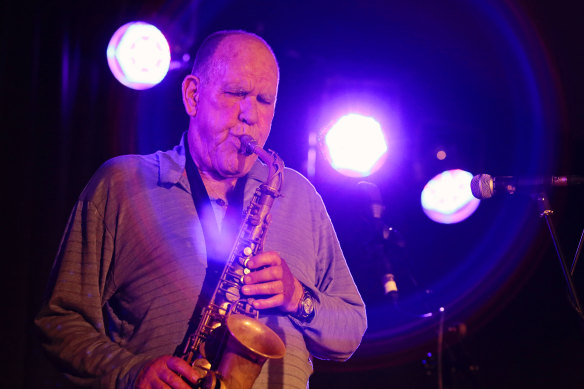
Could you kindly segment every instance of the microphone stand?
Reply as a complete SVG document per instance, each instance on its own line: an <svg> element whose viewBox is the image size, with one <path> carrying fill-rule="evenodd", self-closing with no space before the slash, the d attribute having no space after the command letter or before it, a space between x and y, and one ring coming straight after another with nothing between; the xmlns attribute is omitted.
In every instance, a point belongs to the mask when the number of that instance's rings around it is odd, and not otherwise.
<svg viewBox="0 0 584 389"><path fill-rule="evenodd" d="M582 248L584 237L584 230L583 232L572 264L571 271L568 267L558 239L555 227L551 217L553 213L546 193L540 192L535 197L538 205L540 216L545 219L560 263L567 286L572 306L576 311L580 319L584 321L584 314L572 278L576 264Z"/></svg>

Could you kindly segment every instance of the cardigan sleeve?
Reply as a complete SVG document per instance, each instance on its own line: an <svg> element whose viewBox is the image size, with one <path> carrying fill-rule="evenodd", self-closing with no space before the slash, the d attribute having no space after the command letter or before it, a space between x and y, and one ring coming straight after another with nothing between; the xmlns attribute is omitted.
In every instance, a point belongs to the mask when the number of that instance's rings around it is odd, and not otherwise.
<svg viewBox="0 0 584 389"><path fill-rule="evenodd" d="M316 194L313 199L311 208L314 250L316 254L316 273L312 286L308 280L299 280L310 289L315 298L315 317L308 323L304 323L292 318L293 322L302 329L307 347L310 353L318 358L339 361L345 361L352 355L359 345L367 327L367 321L364 303L359 293L349 270L331 221L320 196Z"/></svg>
<svg viewBox="0 0 584 389"><path fill-rule="evenodd" d="M40 330L43 348L72 381L81 385L110 388L121 387L131 387L140 369L152 357L145 355L134 355L109 338L104 327L103 308L107 299L106 282L110 274L113 260L114 239L107 227L100 210L89 200L80 200L73 209L54 264L49 281L48 292L43 305L34 322Z"/></svg>

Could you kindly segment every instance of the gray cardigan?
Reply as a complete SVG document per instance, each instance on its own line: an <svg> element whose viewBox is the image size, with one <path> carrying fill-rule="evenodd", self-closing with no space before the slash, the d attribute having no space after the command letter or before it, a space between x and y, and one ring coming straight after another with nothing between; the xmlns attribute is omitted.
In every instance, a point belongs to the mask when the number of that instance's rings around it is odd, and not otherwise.
<svg viewBox="0 0 584 389"><path fill-rule="evenodd" d="M185 171L185 150L182 142L172 150L146 155L121 156L106 162L91 179L73 210L59 249L51 275L46 302L35 321L45 338L43 346L74 382L85 385L112 388L131 387L141 367L150 359L173 352L184 336L191 315L199 295L207 264L203 234L192 199ZM311 289L316 299L316 315L309 324L280 313L260 314L260 318L279 334L287 345L284 360L268 360L253 388L306 388L312 369L311 357L341 361L347 359L358 346L366 327L365 308L347 266L330 220L320 196L306 179L294 170L286 169L282 188L283 196L276 200L271 212L272 218L265 244L265 251L277 251L285 259L296 278ZM266 178L267 168L257 161L248 176L244 194L244 207L248 204L255 189Z"/></svg>

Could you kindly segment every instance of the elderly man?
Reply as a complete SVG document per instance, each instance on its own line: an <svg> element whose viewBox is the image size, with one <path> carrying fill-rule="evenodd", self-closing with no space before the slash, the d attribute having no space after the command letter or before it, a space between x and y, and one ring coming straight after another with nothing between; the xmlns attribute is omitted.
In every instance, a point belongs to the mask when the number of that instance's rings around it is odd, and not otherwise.
<svg viewBox="0 0 584 389"><path fill-rule="evenodd" d="M183 339L198 300L209 293L208 277L224 264L236 234L232 225L240 222L242 208L249 203L257 186L266 179L267 168L255 155L247 156L239 152L241 135L251 135L262 147L269 134L275 108L279 77L278 64L269 46L258 36L240 31L224 31L209 36L198 51L192 73L185 78L182 88L184 106L190 118L189 127L180 144L172 150L141 156L120 156L105 163L87 185L73 211L52 271L46 303L36 318L36 323L44 336L43 346L73 382L83 385L125 388L187 388L199 378L198 372L182 359L171 355ZM366 327L364 305L354 284L322 201L310 183L295 171L285 169L281 194L273 206L264 252L252 257L246 266L254 271L245 276L242 292L260 313L260 319L280 335L286 346L285 358L267 361L253 388L306 388L312 369L311 357L342 361L347 359L358 346Z"/></svg>

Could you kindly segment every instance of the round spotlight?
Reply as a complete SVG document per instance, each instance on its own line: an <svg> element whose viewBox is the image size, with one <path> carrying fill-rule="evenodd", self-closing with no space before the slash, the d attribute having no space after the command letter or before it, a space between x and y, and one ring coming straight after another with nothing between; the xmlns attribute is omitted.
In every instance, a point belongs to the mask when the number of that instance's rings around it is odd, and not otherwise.
<svg viewBox="0 0 584 389"><path fill-rule="evenodd" d="M380 125L375 119L357 114L350 114L340 118L327 132L324 136L324 154L333 168L343 174L352 177L364 177L372 174L381 167L387 156L387 146L383 132Z"/></svg>
<svg viewBox="0 0 584 389"><path fill-rule="evenodd" d="M130 22L119 28L112 37L108 45L107 52L108 65L116 79L124 85L133 89L140 90L151 88L163 80L169 70L170 62L170 49L167 41L163 34L153 25L143 22Z"/></svg>
<svg viewBox="0 0 584 389"><path fill-rule="evenodd" d="M481 201L473 197L470 188L470 182L473 177L471 173L458 169L445 171L439 174L434 177L427 183L422 191L421 198L421 202L424 213L432 220L439 223L448 224L456 223L464 220L470 216L478 207Z"/></svg>

